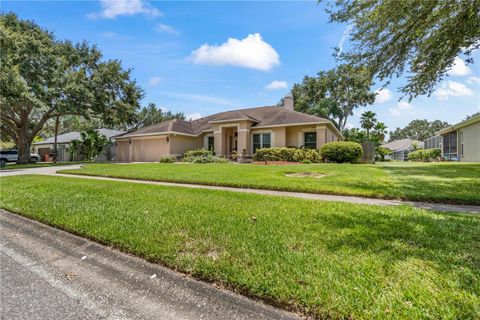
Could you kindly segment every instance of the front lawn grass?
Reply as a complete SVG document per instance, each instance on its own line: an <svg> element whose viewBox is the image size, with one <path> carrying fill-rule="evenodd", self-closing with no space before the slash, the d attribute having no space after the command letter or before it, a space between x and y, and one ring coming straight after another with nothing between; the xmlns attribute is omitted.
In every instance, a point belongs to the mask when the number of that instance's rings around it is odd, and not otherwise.
<svg viewBox="0 0 480 320"><path fill-rule="evenodd" d="M12 176L1 178L0 207L73 232L187 273L197 278L213 282L282 307L319 318L388 319L480 319L480 217L431 212L409 206L387 207L328 202L231 192L149 185L48 176Z"/></svg>
<svg viewBox="0 0 480 320"><path fill-rule="evenodd" d="M213 185L317 193L348 195L382 198L480 205L480 163L379 163L375 165L341 164L276 165L230 164L169 164L147 163L145 164L98 164L86 165L77 170L66 170L61 173L67 173L136 179ZM308 177L287 177L286 174L294 172L317 172L326 175L322 178Z"/></svg>

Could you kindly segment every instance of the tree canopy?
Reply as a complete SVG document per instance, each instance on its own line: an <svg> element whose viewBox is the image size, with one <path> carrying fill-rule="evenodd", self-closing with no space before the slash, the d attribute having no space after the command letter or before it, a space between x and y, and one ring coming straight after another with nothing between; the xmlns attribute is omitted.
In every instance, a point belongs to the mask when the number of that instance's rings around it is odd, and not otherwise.
<svg viewBox="0 0 480 320"><path fill-rule="evenodd" d="M173 113L170 111L164 111L160 108L159 108L153 103L149 103L147 107L143 107L137 114L137 124L136 128L140 128L154 124L159 123L163 121L174 119L185 119L185 115L182 113Z"/></svg>
<svg viewBox="0 0 480 320"><path fill-rule="evenodd" d="M408 138L423 141L426 139L435 135L435 133L451 125L446 122L438 120L431 122L425 119L421 120L417 119L410 122L406 127L402 128L397 127L395 130L390 132L390 136L389 141Z"/></svg>
<svg viewBox="0 0 480 320"><path fill-rule="evenodd" d="M349 26L352 49L346 52L338 52L341 59L356 66L362 66L367 68L378 78L382 81L397 77L407 72L407 83L399 90L411 99L415 96L432 93L437 83L442 79L452 66L456 57L463 54L467 57L466 62L473 63L471 53L480 47L480 0L431 0L427 1L419 0L366 0L362 1L342 0L336 0L328 5L327 11L330 15L331 21L345 23Z"/></svg>
<svg viewBox="0 0 480 320"><path fill-rule="evenodd" d="M135 82L130 79L131 70L123 70L119 60L102 60L102 55L100 51L86 42L78 43L57 40L51 32L44 30L32 21L19 20L15 14L1 14L0 19L0 45L2 49L0 56L2 71L0 75L0 105L1 109L0 122L1 132L10 136L16 143L19 154L18 163L25 163L30 160L29 153L31 142L49 119L70 115L77 115L87 118L98 118L104 123L111 126L127 123L132 124L135 119L135 112L144 93Z"/></svg>
<svg viewBox="0 0 480 320"><path fill-rule="evenodd" d="M377 148L380 146L381 142L383 142L387 133L387 129L386 125L382 122L378 121L376 117L376 113L369 111L364 111L361 116L361 129L356 128L348 129L343 130L343 135L346 141L352 141L360 143L367 141L373 142Z"/></svg>
<svg viewBox="0 0 480 320"><path fill-rule="evenodd" d="M361 106L365 106L374 102L376 93L370 91L372 80L371 76L367 70L363 68L356 68L350 65L341 65L336 68L328 71L322 71L318 73L316 77L305 76L302 83L294 84L292 88L291 93L295 101L295 110L327 118L331 120L340 130L344 130L348 117L353 114L353 110Z"/></svg>

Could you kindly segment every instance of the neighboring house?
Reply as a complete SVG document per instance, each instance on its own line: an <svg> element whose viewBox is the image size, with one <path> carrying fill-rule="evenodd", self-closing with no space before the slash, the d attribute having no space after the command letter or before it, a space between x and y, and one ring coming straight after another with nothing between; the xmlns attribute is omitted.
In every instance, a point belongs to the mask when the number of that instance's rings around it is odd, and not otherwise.
<svg viewBox="0 0 480 320"><path fill-rule="evenodd" d="M480 114L477 114L468 119L442 130L436 134L441 137L441 143L440 147L442 151L442 157L447 160L470 162L480 162Z"/></svg>
<svg viewBox="0 0 480 320"><path fill-rule="evenodd" d="M422 149L424 144L422 141L407 138L405 139L401 139L390 142L382 145L384 147L392 150L392 154L386 157L386 159L390 159L400 161L408 161L408 153L416 149Z"/></svg>
<svg viewBox="0 0 480 320"><path fill-rule="evenodd" d="M81 136L80 132L68 132L70 133L62 134L57 136L57 148L58 152L57 161L68 161L83 160L80 156L72 153L67 150L72 140L81 140ZM55 137L51 137L33 144L34 152L40 154L42 161L45 159L45 155L53 154ZM115 159L116 148L115 143L112 143L110 147L102 152L96 159L102 161L111 160ZM114 142L113 137L126 133L121 131L106 129L102 129L95 130L107 137L112 142Z"/></svg>
<svg viewBox="0 0 480 320"><path fill-rule="evenodd" d="M323 118L294 111L292 97L285 97L283 106L268 106L228 111L191 121L176 119L163 122L117 137L117 160L129 162L136 161L157 161L163 156L181 157L185 151L202 148L213 150L217 155L228 157L235 152L242 158L250 158L258 148L267 147L295 147L318 148L327 142L340 140L344 138L331 121Z"/></svg>

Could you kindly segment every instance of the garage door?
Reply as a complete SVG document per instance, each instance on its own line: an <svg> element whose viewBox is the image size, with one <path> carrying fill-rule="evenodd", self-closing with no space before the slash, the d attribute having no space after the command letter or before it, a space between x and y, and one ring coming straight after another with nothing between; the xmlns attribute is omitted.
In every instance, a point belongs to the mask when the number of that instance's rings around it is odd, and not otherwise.
<svg viewBox="0 0 480 320"><path fill-rule="evenodd" d="M157 162L161 157L169 154L169 144L167 143L166 136L161 138L144 138L132 140L132 145L133 157L132 161L139 162Z"/></svg>

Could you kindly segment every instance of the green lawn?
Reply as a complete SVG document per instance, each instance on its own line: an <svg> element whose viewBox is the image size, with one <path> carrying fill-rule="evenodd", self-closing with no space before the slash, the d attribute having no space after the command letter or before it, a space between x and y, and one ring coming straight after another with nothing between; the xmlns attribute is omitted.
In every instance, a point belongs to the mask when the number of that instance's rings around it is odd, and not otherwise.
<svg viewBox="0 0 480 320"><path fill-rule="evenodd" d="M476 216L430 212L408 206L386 207L327 202L221 191L195 189L47 176L13 176L1 178L0 207L73 232L187 273L197 278L215 282L242 293L262 299L272 304L319 318L389 319L480 319L480 218ZM368 177L368 171L378 172L373 168L365 167L363 177ZM159 165L146 165L145 168L166 168ZM238 165L235 170L250 167ZM206 171L216 167L204 166ZM268 168L274 172L282 168ZM324 165L311 168L329 168Z"/></svg>
<svg viewBox="0 0 480 320"><path fill-rule="evenodd" d="M480 164L476 163L388 163L372 165L344 164L318 164L300 165L270 166L247 164L168 164L151 163L147 164L99 164L85 165L82 169L61 171L68 173L175 182L268 189L332 194L355 195L370 197L427 201L464 204L480 204ZM315 172L326 174L324 178L303 177L299 178L285 177L288 172Z"/></svg>

